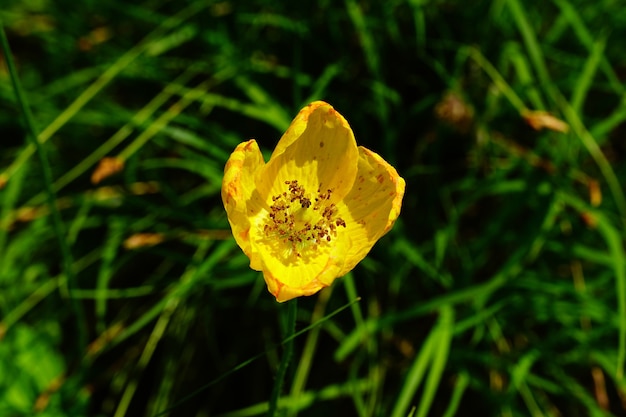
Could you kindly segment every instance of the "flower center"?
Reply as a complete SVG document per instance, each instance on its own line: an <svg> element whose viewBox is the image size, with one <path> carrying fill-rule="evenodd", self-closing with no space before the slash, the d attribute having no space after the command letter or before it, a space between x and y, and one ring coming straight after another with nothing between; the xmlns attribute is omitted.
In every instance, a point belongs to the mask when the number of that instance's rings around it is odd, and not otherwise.
<svg viewBox="0 0 626 417"><path fill-rule="evenodd" d="M338 210L334 203L330 203L332 192L331 188L324 191L318 189L313 201L303 187L299 185L297 180L284 181L288 190L272 197L272 202L266 224L263 229L266 237L270 239L278 239L286 245L284 255L288 257L293 256L300 258L305 250L311 249L316 250L321 246L327 246L337 234L338 226L346 227L346 223L338 214Z"/></svg>

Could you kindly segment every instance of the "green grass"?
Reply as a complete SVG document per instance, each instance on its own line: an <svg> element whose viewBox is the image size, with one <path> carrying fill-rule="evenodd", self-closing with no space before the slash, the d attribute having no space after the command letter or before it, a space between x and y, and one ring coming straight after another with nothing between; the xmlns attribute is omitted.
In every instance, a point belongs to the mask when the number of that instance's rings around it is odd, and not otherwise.
<svg viewBox="0 0 626 417"><path fill-rule="evenodd" d="M0 11L3 32L0 74L0 416L263 416L270 410L281 416L618 416L626 414L626 251L626 178L624 54L620 40L626 36L626 12L615 2L497 0L490 2L434 1L344 2L209 1L75 2L40 0L7 0ZM388 159L408 182L402 213L394 228L350 274L319 294L298 299L298 309L276 303L231 236L220 196L223 166L236 144L255 137L267 157L299 108L318 98L329 102L350 121L358 142ZM531 129L526 119L543 110L567 124L568 132ZM95 185L91 174L105 156L123 162L125 169Z"/></svg>

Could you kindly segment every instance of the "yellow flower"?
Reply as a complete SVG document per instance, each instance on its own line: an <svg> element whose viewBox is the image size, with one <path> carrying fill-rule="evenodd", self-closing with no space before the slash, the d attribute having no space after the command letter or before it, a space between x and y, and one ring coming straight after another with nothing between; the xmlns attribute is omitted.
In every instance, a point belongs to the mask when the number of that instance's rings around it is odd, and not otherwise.
<svg viewBox="0 0 626 417"><path fill-rule="evenodd" d="M269 161L265 163L255 139L239 144L226 164L222 187L222 198L236 242L250 259L250 268L262 272L269 290L280 303L299 296L314 294L351 270L365 257L377 240L390 230L400 212L405 183L394 168L375 153L363 147L357 147L353 132L345 119L327 103L317 100L301 110L278 143Z"/></svg>

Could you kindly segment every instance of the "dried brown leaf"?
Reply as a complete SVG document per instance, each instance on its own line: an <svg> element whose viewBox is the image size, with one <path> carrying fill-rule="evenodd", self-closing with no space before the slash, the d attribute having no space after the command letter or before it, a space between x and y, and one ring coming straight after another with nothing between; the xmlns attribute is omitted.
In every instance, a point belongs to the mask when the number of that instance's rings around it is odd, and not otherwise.
<svg viewBox="0 0 626 417"><path fill-rule="evenodd" d="M101 159L98 165L94 171L91 177L91 181L94 185L99 183L106 178L115 174L123 170L124 166L124 160L120 158L116 157L106 157Z"/></svg>
<svg viewBox="0 0 626 417"><path fill-rule="evenodd" d="M127 238L124 242L123 245L125 249L130 250L148 246L153 246L162 243L165 239L164 235L157 233L136 233Z"/></svg>
<svg viewBox="0 0 626 417"><path fill-rule="evenodd" d="M529 125L534 129L539 131L540 130L547 129L563 133L567 133L569 130L569 125L565 122L559 119L552 115L548 112L544 111L533 111L529 110L522 113L522 116Z"/></svg>

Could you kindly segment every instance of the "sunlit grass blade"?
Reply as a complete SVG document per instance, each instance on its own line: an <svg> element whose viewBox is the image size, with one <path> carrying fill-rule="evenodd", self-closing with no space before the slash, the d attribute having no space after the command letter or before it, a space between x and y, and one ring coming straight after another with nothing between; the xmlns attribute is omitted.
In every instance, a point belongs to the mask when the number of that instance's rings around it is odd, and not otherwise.
<svg viewBox="0 0 626 417"><path fill-rule="evenodd" d="M51 213L51 222L58 245L61 257L63 271L66 277L64 289L65 296L71 298L71 290L78 287L78 285L73 267L73 256L66 238L66 228L56 203L56 195L52 187L53 180L52 171L45 147L38 140L38 130L36 126L20 82L2 22L0 20L0 42L9 71L17 100L24 118L27 131L26 135L32 147L36 150L42 175L42 183L46 194L48 206ZM83 353L87 342L87 327L82 307L78 301L71 299L71 304L76 325L77 344L76 349L78 354Z"/></svg>
<svg viewBox="0 0 626 417"><path fill-rule="evenodd" d="M596 54L598 40L594 38L593 33L583 19L576 7L569 0L555 0L555 4L560 8L561 12L560 17L563 17L569 24L578 38L588 49L591 57ZM601 70L609 81L611 87L616 93L620 95L624 93L624 88L618 76L606 56L602 56L600 64Z"/></svg>
<svg viewBox="0 0 626 417"><path fill-rule="evenodd" d="M306 391L296 396L281 397L279 401L279 406L293 411L305 410L319 402L336 400L353 395L356 391L360 394L365 394L370 390L369 381L365 380L351 381L341 385L328 385L321 389L316 391L312 390ZM268 406L265 402L217 415L220 417L241 417L264 416L267 414Z"/></svg>
<svg viewBox="0 0 626 417"><path fill-rule="evenodd" d="M12 182L7 184L0 202L0 274L3 275L7 272L4 270L10 263L4 261L6 255L7 239L8 241L9 230L14 222L16 213L15 210L21 190L24 184L25 175L28 168L28 166L24 166L23 169L17 171Z"/></svg>
<svg viewBox="0 0 626 417"><path fill-rule="evenodd" d="M304 101L304 103L309 103L318 100L323 99L326 94L326 91L329 87L333 80L341 74L342 69L342 65L338 63L334 63L327 66L319 77L315 81L311 87L307 97Z"/></svg>
<svg viewBox="0 0 626 417"><path fill-rule="evenodd" d="M470 375L466 372L462 372L464 373L460 373L456 381L453 393L448 406L442 417L452 417L456 415L460 406L461 401L462 397L470 382Z"/></svg>
<svg viewBox="0 0 626 417"><path fill-rule="evenodd" d="M519 97L517 94L510 86L498 71L476 48L467 48L466 52L489 76L495 84L498 89L505 95L511 104L521 115L527 108L523 101Z"/></svg>
<svg viewBox="0 0 626 417"><path fill-rule="evenodd" d="M508 45L506 50L516 70L516 74L519 78L521 85L528 86L526 95L528 96L528 101L532 104L532 108L538 110L546 110L546 105L540 91L541 91L536 85L536 80L531 68L527 55L523 53L521 46L517 43L512 43Z"/></svg>
<svg viewBox="0 0 626 417"><path fill-rule="evenodd" d="M283 386L288 368L291 363L294 347L293 338L284 344L285 346L282 355L279 368L277 372L270 398L268 408L268 417L274 417L279 409L279 398L281 395ZM295 325L297 313L297 299L287 301L286 333L284 338L287 339L293 337L295 330Z"/></svg>
<svg viewBox="0 0 626 417"><path fill-rule="evenodd" d="M572 108L575 113L580 114L585 100L604 56L604 52L607 39L603 38L595 41L591 48L591 52L581 72L577 81L570 101Z"/></svg>
<svg viewBox="0 0 626 417"><path fill-rule="evenodd" d="M437 324L438 328L439 336L436 349L433 354L431 366L428 376L424 384L424 390L417 409L416 417L423 417L429 415L430 410L447 364L449 352L453 337L454 317L454 309L449 306L445 306L440 309L440 317Z"/></svg>
<svg viewBox="0 0 626 417"><path fill-rule="evenodd" d="M262 352L246 360L241 362L236 366L220 376L210 381L206 384L188 395L170 407L169 409L160 412L154 417L158 417L167 413L175 409L179 405L199 394L218 382L236 372L246 367L252 363L267 355L267 352ZM293 340L328 321L335 316L351 306L353 304L360 301L360 299L356 299L340 307L319 320L287 337L279 343L271 347L271 349L275 349L284 344ZM267 411L267 405L263 403L263 412ZM278 403L280 406L280 398Z"/></svg>
<svg viewBox="0 0 626 417"><path fill-rule="evenodd" d="M55 181L54 188L57 192L62 189L89 169L132 134L136 126L140 126L147 122L152 115L173 95L177 93L177 87L180 88L179 83L185 83L194 75L194 71L187 71L182 74L171 84L169 84L157 95L139 111L135 114L131 121L123 126L112 136L89 155L81 160L78 164ZM38 204L40 199L36 196L29 201L29 204Z"/></svg>
<svg viewBox="0 0 626 417"><path fill-rule="evenodd" d="M615 275L615 289L617 300L618 312L617 317L619 325L618 350L615 368L616 380L622 380L624 376L624 368L626 361L626 255L624 251L623 240L623 233L616 229L614 225L600 213L591 209L577 198L563 193L559 196L563 201L572 206L577 210L583 213L587 212L592 214L597 222L598 231L604 239L610 255L610 263Z"/></svg>
<svg viewBox="0 0 626 417"><path fill-rule="evenodd" d="M624 232L626 235L626 197L622 185L609 161L595 139L588 131L578 115L567 101L563 97L559 97L559 105L567 121L576 135L580 140L600 170L607 183L619 212L620 217L624 226Z"/></svg>
<svg viewBox="0 0 626 417"><path fill-rule="evenodd" d="M30 294L18 304L11 309L8 309L0 322L0 340L3 333L10 331L10 328L21 320L41 302L55 292L61 286L66 279L66 275L60 275L49 279ZM79 273L96 262L100 259L100 250L95 250L81 258L76 260L73 267L76 272ZM73 295L80 298L80 293Z"/></svg>
<svg viewBox="0 0 626 417"><path fill-rule="evenodd" d="M70 120L109 83L118 76L121 71L122 71L142 54L148 48L155 38L159 38L170 29L177 26L182 22L200 11L203 6L201 2L192 2L188 7L183 9L177 14L164 21L153 32L146 36L143 40L120 57L94 82L88 87L61 113L43 130L38 134L37 139L40 143L45 143L61 128ZM0 173L0 177L4 177L7 181L12 176L14 171L24 164L27 159L35 152L35 147L32 145L25 149L5 171Z"/></svg>
<svg viewBox="0 0 626 417"><path fill-rule="evenodd" d="M103 248L102 257L102 262L98 274L96 289L97 297L95 301L95 314L97 321L97 329L100 334L106 329L105 318L107 311L107 299L104 295L109 287L109 283L114 273L114 268L113 264L117 256L117 251L120 249L123 236L124 224L120 219L112 219L109 228L109 232Z"/></svg>
<svg viewBox="0 0 626 417"><path fill-rule="evenodd" d="M412 403L418 406L417 416L422 417L427 415L447 361L448 352L452 338L453 318L453 311L450 306L443 306L440 311L440 317L436 325L431 331L408 371L403 385L391 414L392 417L401 417L406 416ZM414 403L417 390L428 369L430 369L424 385L424 389L421 399Z"/></svg>
<svg viewBox="0 0 626 417"><path fill-rule="evenodd" d="M518 0L506 0L506 3L511 13L523 39L531 61L544 91L551 100L554 100L554 85L549 74L541 46L537 38L537 36L527 16L526 11Z"/></svg>
<svg viewBox="0 0 626 417"><path fill-rule="evenodd" d="M294 373L293 382L290 391L290 397L295 398L299 398L303 393L309 374L314 363L314 358L321 330L319 326L311 329L304 345L301 356L297 361L296 369ZM318 321L323 317L326 307L334 287L331 287L319 293L319 297L311 317L311 323ZM289 407L290 414L288 416L293 417L297 416L298 407Z"/></svg>

